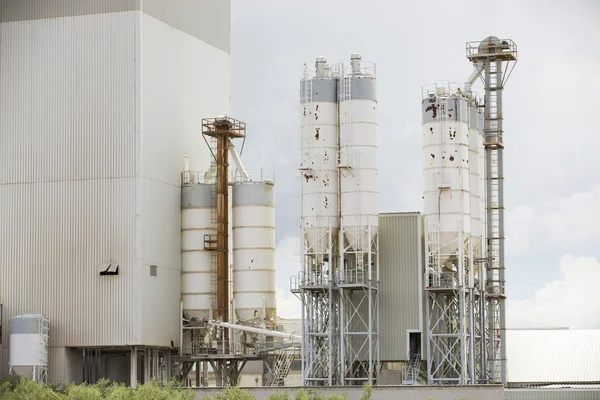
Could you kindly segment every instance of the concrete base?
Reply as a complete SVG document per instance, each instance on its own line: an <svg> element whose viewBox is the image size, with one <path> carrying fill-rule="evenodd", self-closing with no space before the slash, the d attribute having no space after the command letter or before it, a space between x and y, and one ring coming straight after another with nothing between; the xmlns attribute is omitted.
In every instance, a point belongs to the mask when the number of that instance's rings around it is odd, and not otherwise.
<svg viewBox="0 0 600 400"><path fill-rule="evenodd" d="M443 387L421 386L378 386L373 388L371 400L503 400L504 396L504 390L502 385L488 385L486 386L463 386ZM301 387L252 387L248 388L241 388L249 391L258 400L265 400L270 396L277 393L282 393L286 391L291 395L295 394ZM359 400L362 394L362 388L346 387L324 387L317 390L321 395L328 396L335 393L346 393L348 400ZM214 388L207 388L205 389L196 389L197 394L195 399L201 399L208 395L214 396L221 390ZM310 388L302 388L306 391Z"/></svg>

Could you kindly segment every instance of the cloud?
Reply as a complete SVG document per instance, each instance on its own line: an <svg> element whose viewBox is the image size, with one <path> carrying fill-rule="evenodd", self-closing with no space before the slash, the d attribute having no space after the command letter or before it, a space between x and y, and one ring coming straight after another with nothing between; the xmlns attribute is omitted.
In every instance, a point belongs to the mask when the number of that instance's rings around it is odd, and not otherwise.
<svg viewBox="0 0 600 400"><path fill-rule="evenodd" d="M557 327L567 327L573 329L583 329L600 328L600 295L597 291L597 284L600 280L600 264L596 258L590 257L575 257L571 255L565 255L560 261L561 279L547 283L536 291L533 297L523 300L507 300L507 327L512 328ZM533 285L536 285L530 282L524 282Z"/></svg>
<svg viewBox="0 0 600 400"><path fill-rule="evenodd" d="M507 257L514 257L544 251L549 248L560 249L564 253L582 249L597 248L600 236L600 215L597 211L597 206L600 202L600 186L595 186L586 192L573 193L568 196L550 200L536 207L532 205L520 205L507 212L506 235Z"/></svg>
<svg viewBox="0 0 600 400"><path fill-rule="evenodd" d="M278 242L276 250L276 286L277 316L285 318L301 318L301 303L298 298L290 292L289 288L291 276L297 276L301 269L300 258L298 254L298 241L296 236L289 236Z"/></svg>
<svg viewBox="0 0 600 400"><path fill-rule="evenodd" d="M277 303L277 316L288 319L300 319L302 314L302 305L300 300L294 295L290 293L288 289L284 290L278 287L276 291Z"/></svg>

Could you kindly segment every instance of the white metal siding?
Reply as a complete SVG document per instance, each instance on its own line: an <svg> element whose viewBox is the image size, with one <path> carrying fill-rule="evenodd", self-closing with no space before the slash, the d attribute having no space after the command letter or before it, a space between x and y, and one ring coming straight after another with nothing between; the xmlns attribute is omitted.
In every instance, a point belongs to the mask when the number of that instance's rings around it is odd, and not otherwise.
<svg viewBox="0 0 600 400"><path fill-rule="evenodd" d="M515 389L505 390L505 400L600 400L600 389L596 388L597 389Z"/></svg>
<svg viewBox="0 0 600 400"><path fill-rule="evenodd" d="M142 10L146 13L164 22L205 42L228 53L230 52L230 0L141 0Z"/></svg>
<svg viewBox="0 0 600 400"><path fill-rule="evenodd" d="M42 0L0 0L0 22L42 19L105 13L140 10L140 0Z"/></svg>
<svg viewBox="0 0 600 400"><path fill-rule="evenodd" d="M2 154L0 161L0 183L22 183L130 177L134 175L134 54L134 13L115 13L80 17L1 23L0 28L0 80L2 89L0 93L0 143Z"/></svg>
<svg viewBox="0 0 600 400"><path fill-rule="evenodd" d="M507 349L507 361L508 383L514 383L591 382L600 382L600 329L578 330L541 330L508 330L506 335Z"/></svg>
<svg viewBox="0 0 600 400"><path fill-rule="evenodd" d="M134 235L135 111L135 12L0 23L0 133L0 238L0 294L4 301L3 325L7 327L11 316L23 313L44 313L50 320L50 380L65 378L64 367L56 372L55 348L62 346L116 345L134 342L136 338L132 318L135 295L133 240ZM99 276L99 268L106 263L119 263L119 276ZM0 373L5 373L8 352L4 350ZM3 348L9 347L7 328L3 338Z"/></svg>
<svg viewBox="0 0 600 400"><path fill-rule="evenodd" d="M0 31L0 201L0 292L4 305L3 325L7 327L10 317L23 313L43 313L50 319L50 381L57 382L74 379L81 370L66 364L68 346L170 345L178 342L180 285L180 174L183 154L190 154L195 169L206 169L209 156L201 136L200 117L230 114L230 54L143 13L134 11L47 18L0 23ZM9 339L5 328L0 375L7 373ZM99 276L100 266L109 263L119 264L119 276ZM158 277L150 277L148 265L158 265ZM53 2L58 7L67 3Z"/></svg>
<svg viewBox="0 0 600 400"><path fill-rule="evenodd" d="M421 276L422 268L421 254L422 248L421 227L421 215L417 213L379 214L379 226L380 300L381 348L381 361L393 361L406 360L407 329L422 329L422 300Z"/></svg>
<svg viewBox="0 0 600 400"><path fill-rule="evenodd" d="M141 78L142 94L141 98L142 164L142 206L143 256L141 272L142 291L141 296L141 339L144 344L169 346L172 340L177 346L179 340L181 277L181 242L180 181L184 155L190 156L191 170L208 170L210 154L201 132L201 118L229 114L230 110L230 55L149 15L142 13L140 30L141 40ZM157 265L157 277L149 277L149 265Z"/></svg>

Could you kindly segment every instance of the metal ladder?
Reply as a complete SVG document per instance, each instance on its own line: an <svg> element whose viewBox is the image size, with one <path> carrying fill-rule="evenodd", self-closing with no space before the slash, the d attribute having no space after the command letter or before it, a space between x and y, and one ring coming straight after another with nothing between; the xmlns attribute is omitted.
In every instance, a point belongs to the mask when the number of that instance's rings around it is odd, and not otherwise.
<svg viewBox="0 0 600 400"><path fill-rule="evenodd" d="M217 300L216 296L217 292L217 251L211 251L210 256L211 260L210 261L210 272L211 270L210 279L210 296L211 310L217 310Z"/></svg>
<svg viewBox="0 0 600 400"><path fill-rule="evenodd" d="M421 370L421 359L420 354L413 354L410 359L407 366L403 367L402 383L410 385L425 385L426 381L422 371Z"/></svg>
<svg viewBox="0 0 600 400"><path fill-rule="evenodd" d="M212 182L211 183L210 194L211 198L211 202L214 201L215 206L211 206L210 209L210 224L212 225L216 225L217 223L217 209L216 205L217 191L217 187L216 183Z"/></svg>
<svg viewBox="0 0 600 400"><path fill-rule="evenodd" d="M293 361L295 360L295 348L291 347L293 348L287 349L283 349L279 352L275 361L273 372L267 379L266 386L284 386L284 380L288 375L291 369Z"/></svg>
<svg viewBox="0 0 600 400"><path fill-rule="evenodd" d="M352 90L351 85L352 79L350 75L345 75L343 67L339 79L339 84L341 84L340 94L338 98L338 123L340 131L339 136L339 143L340 153L338 158L340 167L352 168L352 163L351 155L348 150L351 149L352 144L351 103L350 104ZM346 151L341 151L342 147L346 147Z"/></svg>

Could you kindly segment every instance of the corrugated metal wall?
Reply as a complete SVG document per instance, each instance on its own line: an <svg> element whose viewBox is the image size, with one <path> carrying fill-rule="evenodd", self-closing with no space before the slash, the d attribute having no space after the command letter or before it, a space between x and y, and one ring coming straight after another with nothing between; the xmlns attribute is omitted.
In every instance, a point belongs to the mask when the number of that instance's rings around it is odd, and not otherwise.
<svg viewBox="0 0 600 400"><path fill-rule="evenodd" d="M9 346L9 318L20 313L43 313L50 318L50 347L133 344L137 339L134 323L136 292L134 259L135 93L135 12L125 12L67 18L0 23L0 133L0 266L0 291L4 304L2 347ZM50 380L64 380L67 367L57 368L54 361L64 358L55 351L50 351ZM119 263L119 276L98 276L101 266L108 263ZM4 351L0 372L6 373L8 351Z"/></svg>
<svg viewBox="0 0 600 400"><path fill-rule="evenodd" d="M141 326L142 342L149 341L168 346L172 340L178 346L179 338L179 304L181 289L181 239L180 182L184 155L189 155L192 170L209 170L210 152L202 136L201 118L230 114L230 57L228 53L149 15L141 14L141 60L143 67L141 73L142 97L141 102L142 144L143 248L142 271ZM158 269L157 277L150 277L149 265L156 265ZM173 12L189 11L183 5L179 8L171 6ZM206 9L203 14L193 13L203 20L209 15ZM222 20L218 6L214 21ZM188 4L180 1L176 4Z"/></svg>
<svg viewBox="0 0 600 400"><path fill-rule="evenodd" d="M596 388L597 389L515 389L505 390L505 400L600 400L600 389Z"/></svg>
<svg viewBox="0 0 600 400"><path fill-rule="evenodd" d="M169 345L178 343L180 283L180 174L183 154L191 155L193 169L208 169L208 153L201 135L200 118L230 113L230 54L139 11L118 12L116 1L108 1L102 14L91 14L92 1L61 0L21 2L0 0L1 22L0 27L0 173L0 296L4 303L1 375L8 373L9 317L24 313L43 313L50 318L50 381L65 382L80 374L79 354L63 346ZM119 276L99 276L100 266L110 263L119 265ZM217 19L205 10L202 15L185 12L188 22ZM149 277L149 265L159 265L158 277ZM229 28L223 34L220 41L229 43ZM229 16L224 16L217 13L228 28Z"/></svg>
<svg viewBox="0 0 600 400"><path fill-rule="evenodd" d="M141 0L141 7L144 12L170 25L228 53L230 52L230 0L171 0L167 1L161 0ZM203 16L201 22L190 16Z"/></svg>
<svg viewBox="0 0 600 400"><path fill-rule="evenodd" d="M407 336L407 329L413 329L418 330L422 328L422 313L421 264L422 260L421 253L422 249L421 240L421 217L419 213L393 213L379 215L379 229L380 295L381 360L386 361L406 360Z"/></svg>
<svg viewBox="0 0 600 400"><path fill-rule="evenodd" d="M600 381L600 330L594 329L539 329L525 330L519 329L513 330L509 329L506 333L507 351L508 357L507 361L508 381L513 383L526 382L595 382ZM531 360L536 360L535 364L531 364Z"/></svg>
<svg viewBox="0 0 600 400"><path fill-rule="evenodd" d="M51 320L50 346L132 343L136 338L132 323L135 290L133 242L134 228L135 124L134 114L135 82L135 14L128 12L45 20L0 23L0 87L0 205L0 252L1 292L5 306L3 326L8 327L9 318L18 313L45 313ZM100 277L98 271L103 263L119 263L119 277ZM8 329L4 329L3 346L8 346Z"/></svg>

